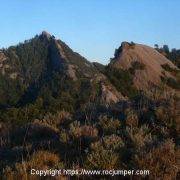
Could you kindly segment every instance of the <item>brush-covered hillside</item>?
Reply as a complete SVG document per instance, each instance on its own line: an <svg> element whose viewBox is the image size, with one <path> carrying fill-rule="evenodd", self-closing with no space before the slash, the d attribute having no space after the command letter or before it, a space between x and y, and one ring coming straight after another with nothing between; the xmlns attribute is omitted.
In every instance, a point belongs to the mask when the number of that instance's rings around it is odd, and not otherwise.
<svg viewBox="0 0 180 180"><path fill-rule="evenodd" d="M114 56L108 65L103 65L99 63L92 63L74 51L62 41L44 31L33 38L15 46L0 50L0 178L5 179L40 179L39 176L31 176L30 169L70 169L105 170L120 169L149 170L150 174L145 176L131 175L126 179L178 179L179 135L180 127L179 108L179 92L180 72L178 66L178 57L171 53L165 55L158 49L139 44L123 42L119 48L115 50ZM82 178L99 179L98 175L82 177ZM123 179L123 176L112 177L104 176L108 179ZM66 176L50 177L56 179L70 178Z"/></svg>

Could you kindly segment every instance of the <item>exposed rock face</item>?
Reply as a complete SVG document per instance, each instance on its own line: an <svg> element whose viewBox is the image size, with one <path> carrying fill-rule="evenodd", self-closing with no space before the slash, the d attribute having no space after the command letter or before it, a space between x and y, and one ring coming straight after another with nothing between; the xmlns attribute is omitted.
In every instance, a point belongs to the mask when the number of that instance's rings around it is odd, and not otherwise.
<svg viewBox="0 0 180 180"><path fill-rule="evenodd" d="M12 79L16 79L18 75L17 73L13 73L11 74L10 75L11 80Z"/></svg>
<svg viewBox="0 0 180 180"><path fill-rule="evenodd" d="M0 72L2 75L6 75L6 71L10 71L8 70L12 71L10 70L12 69L9 64L2 63L1 65L0 63Z"/></svg>
<svg viewBox="0 0 180 180"><path fill-rule="evenodd" d="M111 64L113 67L118 68L126 69L126 70L130 68L134 62L137 62L144 65L143 69L136 70L134 76L134 85L139 89L147 89L149 88L151 84L157 85L161 82L161 78L165 75L167 76L171 76L168 72L163 69L162 66L164 64L168 64L171 68L176 69L178 68L169 60L164 56L151 47L145 45L123 42L118 50L116 50L114 59L112 59Z"/></svg>
<svg viewBox="0 0 180 180"><path fill-rule="evenodd" d="M113 89L112 85L107 85L103 83L101 83L101 98L102 102L107 104L116 103L121 100L122 100L126 99L118 92L114 89Z"/></svg>
<svg viewBox="0 0 180 180"><path fill-rule="evenodd" d="M124 100L128 99L125 97L118 91L116 89L109 81L106 76L100 73L96 75L95 75L92 80L93 81L94 81L99 84L100 84L100 91L101 89L100 96L100 101L105 104L108 105L114 103L116 103L123 100Z"/></svg>
<svg viewBox="0 0 180 180"><path fill-rule="evenodd" d="M8 66L4 65L4 61L5 62L7 58L4 54L4 53L0 51L0 73L5 74L5 70L7 67Z"/></svg>
<svg viewBox="0 0 180 180"><path fill-rule="evenodd" d="M77 67L73 65L68 65L67 75L72 79L75 81L77 80L76 73L76 69Z"/></svg>
<svg viewBox="0 0 180 180"><path fill-rule="evenodd" d="M6 60L6 57L3 52L0 51L0 63L1 63Z"/></svg>

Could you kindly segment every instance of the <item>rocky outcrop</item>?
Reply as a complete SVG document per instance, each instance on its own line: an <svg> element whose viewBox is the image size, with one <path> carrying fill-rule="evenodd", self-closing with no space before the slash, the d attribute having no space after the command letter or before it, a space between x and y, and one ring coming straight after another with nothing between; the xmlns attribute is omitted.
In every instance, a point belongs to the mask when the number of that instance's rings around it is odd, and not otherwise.
<svg viewBox="0 0 180 180"><path fill-rule="evenodd" d="M161 78L165 75L169 77L172 75L169 72L162 68L162 65L166 64L170 67L174 69L178 68L169 60L164 56L154 49L150 47L145 45L132 43L124 42L123 42L120 47L120 48L116 50L115 55L110 64L114 67L123 69L127 70L132 67L133 63L138 62L138 63L143 65L144 67L140 69L135 70L134 79L133 78L134 84L138 89L147 89L152 85L159 85L161 82Z"/></svg>
<svg viewBox="0 0 180 180"><path fill-rule="evenodd" d="M120 100L124 100L125 99L119 92L114 89L116 88L113 88L113 86L109 84L110 85L104 84L106 83L101 83L101 101L106 104L116 103L120 101Z"/></svg>
<svg viewBox="0 0 180 180"><path fill-rule="evenodd" d="M125 97L120 93L122 92L117 91L115 87L111 84L106 76L101 73L100 73L96 75L95 75L91 81L92 84L93 82L100 85L100 92L99 99L100 97L100 102L107 105L111 104L116 103L123 100L127 100L127 97Z"/></svg>

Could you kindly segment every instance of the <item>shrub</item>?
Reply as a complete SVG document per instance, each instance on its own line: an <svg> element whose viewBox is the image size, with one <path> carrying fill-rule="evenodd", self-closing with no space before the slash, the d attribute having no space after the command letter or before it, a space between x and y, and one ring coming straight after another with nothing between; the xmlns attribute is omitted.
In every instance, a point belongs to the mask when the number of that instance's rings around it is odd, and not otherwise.
<svg viewBox="0 0 180 180"><path fill-rule="evenodd" d="M105 134L112 134L116 133L116 132L120 126L121 125L119 120L117 119L109 118L106 116L100 116L99 119L100 119L98 124L104 135Z"/></svg>
<svg viewBox="0 0 180 180"><path fill-rule="evenodd" d="M68 112L63 110L61 111L60 111L53 115L54 114L48 114L44 117L42 121L48 124L57 128L61 125L65 123L69 123L71 121L72 117L72 115Z"/></svg>
<svg viewBox="0 0 180 180"><path fill-rule="evenodd" d="M98 133L98 130L94 127L89 125L85 125L81 126L79 121L76 121L70 124L70 128L69 132L72 137L78 138L83 136L86 137L97 137Z"/></svg>
<svg viewBox="0 0 180 180"><path fill-rule="evenodd" d="M121 147L124 147L124 143L121 137L118 136L113 134L114 135L108 136L103 137L103 140L102 138L104 146L106 149L110 149L119 151Z"/></svg>
<svg viewBox="0 0 180 180"><path fill-rule="evenodd" d="M169 66L171 65L168 64L164 64L162 65L161 65L163 69L174 74L175 75L180 71Z"/></svg>
<svg viewBox="0 0 180 180"><path fill-rule="evenodd" d="M107 136L94 143L91 144L91 151L87 156L86 167L94 169L113 169L117 168L122 165L121 164L119 153L120 148L124 146L124 143L123 143L121 138L117 136L113 135L111 136Z"/></svg>
<svg viewBox="0 0 180 180"><path fill-rule="evenodd" d="M47 151L38 151L33 154L28 161L24 161L21 163L16 163L14 168L12 168L8 166L3 170L3 176L4 178L9 180L10 179L39 179L38 177L30 175L30 171L33 167L33 169L42 170L57 168L62 168L63 166L62 162L60 162L60 160L59 156L53 153L51 153Z"/></svg>
<svg viewBox="0 0 180 180"><path fill-rule="evenodd" d="M138 117L136 112L132 109L129 108L125 110L126 121L126 125L136 127L138 126Z"/></svg>
<svg viewBox="0 0 180 180"><path fill-rule="evenodd" d="M176 89L180 89L179 80L177 80L171 77L161 77L162 82L169 86L170 87Z"/></svg>
<svg viewBox="0 0 180 180"><path fill-rule="evenodd" d="M141 155L137 156L136 155L135 163L137 164L137 168L142 169L146 169L150 170L150 179L176 179L177 174L178 170L178 166L176 160L174 145L173 141L170 139L167 140L167 141L161 144L157 147L152 149L149 153L144 152L139 154Z"/></svg>
<svg viewBox="0 0 180 180"><path fill-rule="evenodd" d="M70 143L70 136L68 132L64 129L61 129L60 133L59 131L59 138L61 142L67 144L69 141Z"/></svg>
<svg viewBox="0 0 180 180"><path fill-rule="evenodd" d="M175 79L171 78L167 78L167 82L166 80L167 85L175 89L180 89L180 86L179 81L178 83Z"/></svg>
<svg viewBox="0 0 180 180"><path fill-rule="evenodd" d="M49 168L58 167L60 162L60 160L59 156L53 153L46 151L40 151L36 152L32 155L30 159L27 163L27 166L32 168L39 169L45 169Z"/></svg>
<svg viewBox="0 0 180 180"><path fill-rule="evenodd" d="M152 137L150 132L150 128L149 130L148 126L144 125L139 128L135 127L127 127L126 130L126 135L131 143L135 151L139 151L147 145L151 144L152 142Z"/></svg>
<svg viewBox="0 0 180 180"><path fill-rule="evenodd" d="M119 91L124 95L129 97L133 97L137 95L137 90L133 85L133 75L128 71L130 70L125 70L113 68L114 67L107 66L106 69L106 73L105 73L109 79L110 81L117 89Z"/></svg>
<svg viewBox="0 0 180 180"><path fill-rule="evenodd" d="M163 107L158 107L158 109L157 107L155 112L157 119L162 123L160 124L167 125L168 125L170 120L169 118L170 118L169 110L167 108Z"/></svg>
<svg viewBox="0 0 180 180"><path fill-rule="evenodd" d="M129 72L133 75L134 75L136 70L141 70L145 69L145 65L144 64L137 61L135 61L131 63L131 67L129 68Z"/></svg>

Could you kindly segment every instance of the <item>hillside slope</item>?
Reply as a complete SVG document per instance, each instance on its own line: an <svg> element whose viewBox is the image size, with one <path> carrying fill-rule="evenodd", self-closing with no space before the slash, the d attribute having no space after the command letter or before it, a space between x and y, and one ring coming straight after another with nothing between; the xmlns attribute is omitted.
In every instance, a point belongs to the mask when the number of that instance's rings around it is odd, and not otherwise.
<svg viewBox="0 0 180 180"><path fill-rule="evenodd" d="M7 49L2 49L0 53L0 112L4 113L4 109L9 111L13 108L22 109L29 105L33 105L32 108L37 110L37 115L48 111L56 112L58 110L65 109L69 111L73 111L91 102L103 103L108 104L117 102L121 99L125 98L117 91L104 75L98 71L96 67L90 62L79 54L75 52L62 41L56 38L48 33L44 31L41 34L16 46L12 46ZM39 110L42 113L38 113Z"/></svg>
<svg viewBox="0 0 180 180"><path fill-rule="evenodd" d="M88 170L131 169L135 170L142 169L145 175L148 169L150 175L140 177L131 174L127 179L178 179L179 162L178 164L180 122L179 115L179 98L170 91L178 90L178 76L179 70L170 61L150 47L131 43L125 43L115 52L115 56L107 66L90 62L74 51L63 42L46 32L15 46L0 50L0 179L39 179L39 176L31 175L32 168L36 170L44 169L66 169L74 175L74 179L81 177L75 173L80 170ZM56 177L52 170L53 177L48 173L47 179L71 179L72 175L60 174ZM113 179L124 179L124 176L115 176L106 173L102 178ZM152 91L152 85L156 87L151 96L145 91ZM87 179L96 179L100 176L88 176ZM162 88L156 88L163 84ZM82 179L87 178L83 174Z"/></svg>

